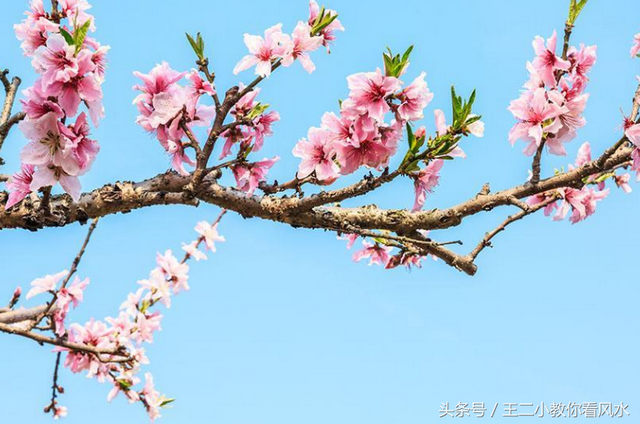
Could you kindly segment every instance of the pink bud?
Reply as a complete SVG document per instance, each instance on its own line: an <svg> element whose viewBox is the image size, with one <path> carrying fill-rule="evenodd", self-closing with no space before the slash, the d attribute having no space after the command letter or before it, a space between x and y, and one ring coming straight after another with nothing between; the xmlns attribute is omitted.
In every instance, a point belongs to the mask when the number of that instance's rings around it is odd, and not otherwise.
<svg viewBox="0 0 640 424"><path fill-rule="evenodd" d="M426 130L425 126L421 126L416 130L415 135L416 139L420 139L426 137Z"/></svg>

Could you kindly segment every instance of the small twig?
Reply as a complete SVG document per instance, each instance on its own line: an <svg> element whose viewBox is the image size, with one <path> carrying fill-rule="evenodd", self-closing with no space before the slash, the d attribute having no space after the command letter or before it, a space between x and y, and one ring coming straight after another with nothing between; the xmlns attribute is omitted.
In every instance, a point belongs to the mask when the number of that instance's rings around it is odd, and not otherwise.
<svg viewBox="0 0 640 424"><path fill-rule="evenodd" d="M63 281L61 285L60 289L53 293L53 296L51 300L48 304L46 309L37 317L35 322L31 328L32 328L39 324L44 317L48 314L53 306L56 302L58 297L59 290L65 288L70 280L77 270L79 264L85 252L86 248L97 225L99 218L95 218L91 223L84 241L79 252L76 256L73 261L70 269L66 277Z"/></svg>
<svg viewBox="0 0 640 424"><path fill-rule="evenodd" d="M259 186L260 190L267 194L273 194L284 191L292 189L299 191L302 185L308 183L317 184L317 178L312 174L302 179L298 179L296 175L292 180L278 185L277 181L273 184L267 184L266 182L262 182Z"/></svg>
<svg viewBox="0 0 640 424"><path fill-rule="evenodd" d="M562 54L562 59L566 60L568 56L568 54L570 39L572 32L574 26L568 22L566 22L565 25L564 34L564 38Z"/></svg>
<svg viewBox="0 0 640 424"><path fill-rule="evenodd" d="M0 80L1 80L5 90L5 98L0 117L0 149L2 149L3 144L8 135L11 128L25 117L25 113L21 112L11 116L12 110L19 87L21 83L21 79L15 75L10 82L7 77L9 70L0 71Z"/></svg>
<svg viewBox="0 0 640 424"><path fill-rule="evenodd" d="M71 342L64 340L51 338L40 334L35 333L2 323L0 323L0 332L21 336L35 341L40 344L47 344L62 347L70 350L94 355L102 362L111 362L111 359L103 359L101 355L119 357L122 359L127 358L131 360L128 356L119 349L100 349L93 346Z"/></svg>
<svg viewBox="0 0 640 424"><path fill-rule="evenodd" d="M468 256L471 261L475 260L476 258L483 249L491 246L491 240L499 233L505 230L508 225L523 218L524 217L533 213L558 200L558 197L555 195L538 204L509 217L501 224L492 231L486 234L482 240L473 250Z"/></svg>
<svg viewBox="0 0 640 424"><path fill-rule="evenodd" d="M220 213L213 223L210 225L214 226L218 224L226 213L227 213L227 209L222 209ZM202 236L197 239L195 248L198 248L200 244L204 241L204 236L203 238ZM186 263L186 262L190 257L189 253L186 253L184 257L181 262L182 264Z"/></svg>
<svg viewBox="0 0 640 424"><path fill-rule="evenodd" d="M545 140L543 139L537 149L535 153L534 158L532 164L532 176L529 182L534 185L540 183L541 171L541 159L545 144Z"/></svg>
<svg viewBox="0 0 640 424"><path fill-rule="evenodd" d="M211 72L209 69L209 62L208 58L204 58L201 62L199 59L196 63L200 71L204 74L208 81L214 88L214 94L212 95L216 108L217 112L221 105L219 98L215 89L214 80L215 82L215 72Z"/></svg>
<svg viewBox="0 0 640 424"><path fill-rule="evenodd" d="M52 391L52 395L50 404L45 408L45 412L49 412L56 413L56 409L57 403L56 399L59 393L62 394L64 390L58 384L58 378L59 370L61 359L61 352L57 352L53 376Z"/></svg>
<svg viewBox="0 0 640 424"><path fill-rule="evenodd" d="M40 205L40 209L45 215L49 215L50 213L50 205L52 186L47 186L42 189L42 196Z"/></svg>
<svg viewBox="0 0 640 424"><path fill-rule="evenodd" d="M185 145L191 147L195 150L197 155L199 155L201 151L201 149L199 143L197 139L190 129L188 127L185 122L181 122L180 127L187 136L190 142Z"/></svg>

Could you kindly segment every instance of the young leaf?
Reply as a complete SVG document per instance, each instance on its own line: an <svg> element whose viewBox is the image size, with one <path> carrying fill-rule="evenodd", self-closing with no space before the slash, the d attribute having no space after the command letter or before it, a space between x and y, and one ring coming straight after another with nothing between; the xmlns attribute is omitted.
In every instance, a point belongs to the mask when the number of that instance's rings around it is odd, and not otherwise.
<svg viewBox="0 0 640 424"><path fill-rule="evenodd" d="M60 33L66 41L68 45L73 46L75 43L73 36L67 31L63 28L61 26L60 31Z"/></svg>
<svg viewBox="0 0 640 424"><path fill-rule="evenodd" d="M198 33L195 40L194 39L190 34L186 33L185 33L188 40L188 41L199 60L203 60L204 56L204 44L202 39L200 33Z"/></svg>
<svg viewBox="0 0 640 424"><path fill-rule="evenodd" d="M91 21L89 18L80 28L76 28L73 35L74 39L74 42L76 49L75 53L78 54L82 48L85 39L88 33L89 29L91 25Z"/></svg>

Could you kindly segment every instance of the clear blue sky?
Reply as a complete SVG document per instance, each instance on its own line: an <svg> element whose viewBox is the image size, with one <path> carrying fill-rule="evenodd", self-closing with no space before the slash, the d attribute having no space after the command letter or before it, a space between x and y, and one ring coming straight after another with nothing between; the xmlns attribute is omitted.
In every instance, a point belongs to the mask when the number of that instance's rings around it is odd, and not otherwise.
<svg viewBox="0 0 640 424"><path fill-rule="evenodd" d="M589 220L574 226L536 216L498 236L495 248L479 257L479 273L472 279L440 263L427 262L423 270L388 272L352 262L344 244L328 234L229 215L220 226L228 240L209 261L192 265L191 292L177 297L149 354L158 387L178 401L164 413L163 423L286 424L290 423L417 424L436 422L441 402L529 403L610 402L631 404L629 421L640 413L640 365L638 359L640 316L638 279L640 186L629 196L616 189ZM335 0L327 5L339 11L345 28L331 54L315 53L317 71L310 77L298 66L277 72L265 85L261 97L283 116L263 153L283 157L271 175L282 180L292 175L297 162L290 152L294 143L347 93L345 76L380 66L384 47L400 50L416 44L408 79L424 69L435 98L428 111L427 127L433 131L432 109L450 110L448 90L452 83L463 93L478 89L477 108L486 123L486 137L465 142L468 159L445 165L442 184L426 207L449 206L477 192L486 180L497 190L525 180L530 161L506 142L513 120L506 108L526 79L525 62L532 57L531 39L562 29L568 0L513 1L411 0L400 2ZM105 92L106 117L96 134L103 150L83 185L90 189L118 179L138 180L166 170L169 162L158 145L135 124L136 109L131 105L134 70L146 71L164 59L178 69L189 69L194 61L183 32L203 32L221 90L239 81L230 71L246 51L241 39L244 32L256 34L281 21L289 32L307 13L306 1L177 2L94 0L99 40L112 46ZM120 302L153 267L155 253L192 239L195 222L216 216L216 208L206 205L198 209L165 206L102 219L79 271L92 280L83 305L71 318L78 321L115 314ZM573 41L599 45L598 62L593 71L586 127L571 145L569 158L544 158L544 173L571 162L581 142L589 140L597 153L619 137L620 106L628 110L640 62L628 59L631 38L640 30L640 10L634 0L591 1L578 21ZM49 399L54 357L48 349L15 337L0 336L0 422L44 423L51 419L40 411ZM74 225L31 234L23 231L0 231L1 282L0 297L8 299L15 286L68 267L87 229ZM67 423L148 422L142 408L119 399L107 405L108 386L63 371L61 382L68 392L59 400L71 410ZM11 26L22 19L27 0L6 1L0 16L1 63L32 84L34 75L15 38ZM441 238L466 240L465 252L509 211L473 217ZM366 201L389 207L410 207L413 201L410 182L402 180L368 197ZM23 137L15 132L4 145L5 172L16 170ZM251 78L249 71L238 77L247 83Z"/></svg>

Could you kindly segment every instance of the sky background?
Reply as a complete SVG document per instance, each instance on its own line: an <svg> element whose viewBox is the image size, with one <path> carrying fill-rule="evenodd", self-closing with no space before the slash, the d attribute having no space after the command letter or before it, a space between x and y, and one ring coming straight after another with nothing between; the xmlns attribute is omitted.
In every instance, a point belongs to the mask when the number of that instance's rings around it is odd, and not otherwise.
<svg viewBox="0 0 640 424"><path fill-rule="evenodd" d="M637 283L639 187L629 196L615 189L594 215L581 224L557 223L540 215L519 223L497 237L494 248L479 256L477 276L471 278L439 262L426 261L423 270L388 270L352 263L344 242L325 232L293 229L283 225L227 214L219 229L227 239L208 262L192 263L191 292L177 296L148 352L158 388L178 401L164 413L163 423L286 424L290 423L415 424L437 422L441 402L485 402L489 409L501 403L608 402L630 404L628 422L640 413L640 334L640 287ZM461 94L478 89L476 109L486 123L485 138L464 140L468 159L445 164L437 193L427 200L427 207L447 207L474 195L486 181L496 190L525 181L530 160L521 154L524 142L512 149L506 138L514 120L506 109L527 78L524 63L532 58L531 41L535 35L549 36L554 29L562 31L568 0L518 1L408 0L403 2L334 0L326 5L339 11L345 28L328 56L321 50L312 55L318 70L309 77L299 65L277 71L264 85L260 98L283 116L257 158L279 154L282 158L270 175L282 181L292 176L299 162L289 153L298 140L347 94L345 76L381 66L381 54L386 45L397 52L415 44L407 83L425 69L434 100L427 110L426 127L433 132L433 109L442 107L450 118L449 88L453 83ZM90 173L81 179L86 190L120 179L139 180L167 170L169 161L158 144L135 124L136 110L132 105L135 69L145 72L164 59L177 69L191 69L194 60L183 33L202 31L221 92L232 85L253 80L250 70L235 78L231 68L246 53L242 33L261 34L265 28L282 21L287 32L308 15L306 1L257 1L218 2L187 0L179 2L94 0L98 41L111 46L105 94L106 117L95 134L103 148ZM79 276L92 278L83 305L70 316L71 322L116 315L119 304L154 265L155 254L195 238L194 224L216 217L218 209L206 203L199 208L157 207L102 219L80 267ZM587 6L574 31L573 43L598 44L598 62L591 75L588 124L569 146L569 157L544 157L543 174L572 162L580 144L588 140L597 154L620 137L621 107L628 113L640 63L628 58L632 37L640 28L640 11L634 0L593 1ZM49 423L42 410L49 400L54 354L30 341L0 336L0 422ZM16 285L27 288L32 279L68 268L84 237L87 228L76 224L58 230L0 232L0 298L8 299ZM148 422L142 407L118 399L107 405L107 386L63 370L59 381L67 390L59 402L70 410L66 423ZM27 0L6 1L0 15L1 65L22 77L26 88L36 78L11 28L22 19ZM465 253L512 210L470 217L461 227L431 235L438 240L463 239L466 245L455 249ZM402 179L359 201L386 207L412 207L412 183ZM15 171L24 138L14 130L1 153L8 163L3 172Z"/></svg>

